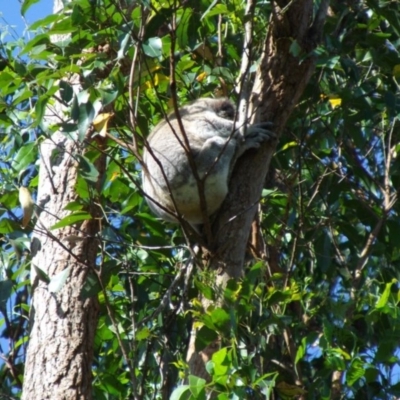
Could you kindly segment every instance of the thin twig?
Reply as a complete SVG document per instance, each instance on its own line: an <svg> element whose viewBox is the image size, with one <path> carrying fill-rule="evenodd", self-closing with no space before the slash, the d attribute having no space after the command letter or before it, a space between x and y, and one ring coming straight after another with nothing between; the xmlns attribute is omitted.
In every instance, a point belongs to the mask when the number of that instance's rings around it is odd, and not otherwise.
<svg viewBox="0 0 400 400"><path fill-rule="evenodd" d="M176 275L173 281L170 286L165 293L160 303L150 316L144 318L137 323L139 329L148 322L156 318L163 310L168 304L171 297L172 292L178 283L181 279L183 275L189 268L191 264L195 262L194 257L189 257L184 267L180 268L179 272Z"/></svg>

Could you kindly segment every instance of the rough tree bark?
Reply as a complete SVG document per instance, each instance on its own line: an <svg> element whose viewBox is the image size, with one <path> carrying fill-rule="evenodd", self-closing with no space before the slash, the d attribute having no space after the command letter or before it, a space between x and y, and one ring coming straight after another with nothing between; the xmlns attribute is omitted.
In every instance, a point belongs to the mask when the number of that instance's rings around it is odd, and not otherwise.
<svg viewBox="0 0 400 400"><path fill-rule="evenodd" d="M39 176L38 203L44 206L35 227L35 233L32 239L32 264L45 272L50 278L69 267L70 271L67 281L58 293L50 293L47 284L35 278L34 268L32 272L34 289L31 307L31 329L28 347L22 398L27 400L36 399L91 399L93 343L97 322L97 300L93 298L84 300L81 297L81 290L89 269L95 265L98 242L93 239L98 229L98 223L94 220L85 221L80 227L67 227L50 233L49 228L70 212L63 210L67 204L76 199L75 188L78 166L74 156L78 150L78 146L59 132L41 144L41 162ZM83 239L72 249L70 243L62 239L72 235L79 236ZM55 151L59 155L54 158Z"/></svg>
<svg viewBox="0 0 400 400"><path fill-rule="evenodd" d="M315 67L315 57L311 54L320 40L330 0L323 0L316 15L313 20L313 0L275 0L273 4L273 10L260 64L249 100L254 122L270 121L274 123L274 131L280 135L289 117L306 86ZM246 246L251 226L275 146L270 144L266 144L257 151L250 150L238 161L233 172L227 197L213 226L214 252L209 266L218 272L217 285L224 286L229 279L242 277ZM196 354L194 343L196 335L192 335L189 346L188 359L191 373L197 376L208 377L204 364L211 356L217 347L215 343ZM296 57L290 47L296 43L301 53Z"/></svg>
<svg viewBox="0 0 400 400"><path fill-rule="evenodd" d="M75 188L78 177L78 167L77 156L85 153L85 145L69 139L58 131L40 145L39 184L37 198L40 215L36 223L31 248L33 258L31 276L33 291L32 296L30 322L31 326L26 361L22 400L43 399L92 399L92 367L94 335L96 330L98 309L97 298L82 299L81 291L88 273L96 264L96 257L99 245L96 237L99 231L99 211L94 205L87 210L93 218L82 223L56 230L50 232L50 227L69 214L65 209L67 204L77 199ZM42 270L51 278L62 271L69 269L69 276L60 290L52 294L49 290L48 285L36 276L34 265ZM52 110L47 122L60 122L64 117L62 107L58 104ZM101 182L105 163L105 156L101 155L95 164L99 172L98 182ZM60 10L62 6L61 0L55 0L54 11ZM73 236L81 238L73 243L67 239Z"/></svg>

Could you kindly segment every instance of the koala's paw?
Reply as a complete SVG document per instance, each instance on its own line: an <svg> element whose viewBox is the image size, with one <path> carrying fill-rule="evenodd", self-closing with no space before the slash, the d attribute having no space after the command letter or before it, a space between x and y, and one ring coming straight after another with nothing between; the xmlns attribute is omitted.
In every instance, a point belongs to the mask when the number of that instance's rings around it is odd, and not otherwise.
<svg viewBox="0 0 400 400"><path fill-rule="evenodd" d="M269 122L264 122L266 123L261 123L253 125L248 128L247 133L244 139L244 151L251 148L259 148L262 143L267 142L272 142L278 139L275 133L269 129L274 125Z"/></svg>

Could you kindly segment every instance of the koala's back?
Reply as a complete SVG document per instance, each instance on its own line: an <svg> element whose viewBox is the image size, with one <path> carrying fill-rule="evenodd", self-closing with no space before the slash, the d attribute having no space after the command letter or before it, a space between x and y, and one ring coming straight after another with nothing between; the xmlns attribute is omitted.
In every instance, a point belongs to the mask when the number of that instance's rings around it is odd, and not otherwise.
<svg viewBox="0 0 400 400"><path fill-rule="evenodd" d="M202 216L197 182L193 173L185 148L184 136L175 115L171 114L166 121L160 122L154 129L148 139L150 150L145 149L144 160L147 167L147 172L143 174L143 184L145 193L168 210L175 212L174 202L180 214L189 222L193 224L200 224L204 222ZM180 115L198 176L201 180L207 175L204 181L204 193L207 205L208 216L217 211L227 194L230 162L236 147L236 143L234 139L227 141L232 132L233 122L224 116L232 116L233 105L225 99L222 105L227 107L227 112L221 111L222 118L212 106L221 104L221 100L207 99L201 99L192 104L181 108ZM154 212L165 220L176 221L169 213L163 210L154 202L148 199L149 205Z"/></svg>
<svg viewBox="0 0 400 400"><path fill-rule="evenodd" d="M219 136L228 138L231 135L234 115L234 106L228 99L212 99L207 98L198 100L193 103L179 109L179 115L187 137L193 151L201 149L205 141L212 137ZM179 143L177 136L182 142L184 138L175 113L170 113L166 119L157 124L151 133L148 138L149 143L158 144L164 147L164 143L160 143L160 139L170 141L174 144Z"/></svg>

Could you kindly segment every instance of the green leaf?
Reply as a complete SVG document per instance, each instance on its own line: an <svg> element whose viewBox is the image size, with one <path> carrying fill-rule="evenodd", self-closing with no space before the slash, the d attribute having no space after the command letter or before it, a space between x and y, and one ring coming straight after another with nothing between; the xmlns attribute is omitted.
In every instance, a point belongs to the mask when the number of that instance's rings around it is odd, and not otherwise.
<svg viewBox="0 0 400 400"><path fill-rule="evenodd" d="M223 348L218 351L212 355L213 369L213 371L214 375L218 376L223 377L227 379L230 368L232 368L232 364L230 356L228 352L227 348Z"/></svg>
<svg viewBox="0 0 400 400"><path fill-rule="evenodd" d="M38 147L37 143L33 142L30 142L21 147L16 155L13 160L12 166L16 172L22 171L28 168L32 164L36 161L37 157L37 153Z"/></svg>
<svg viewBox="0 0 400 400"><path fill-rule="evenodd" d="M38 126L42 124L44 115L46 110L47 110L47 105L50 99L51 98L47 95L43 95L42 97L41 95L35 105L35 109L36 115L34 126Z"/></svg>
<svg viewBox="0 0 400 400"><path fill-rule="evenodd" d="M83 208L84 207L83 204L78 201L70 201L64 208L64 210L73 211L81 211Z"/></svg>
<svg viewBox="0 0 400 400"><path fill-rule="evenodd" d="M112 103L116 99L118 95L118 91L116 90L103 89L99 89L99 93L101 96L102 104L105 106Z"/></svg>
<svg viewBox="0 0 400 400"><path fill-rule="evenodd" d="M32 263L33 269L35 270L36 274L39 279L40 280L48 284L50 283L50 279L48 275L40 268L36 266L36 265Z"/></svg>
<svg viewBox="0 0 400 400"><path fill-rule="evenodd" d="M363 377L365 373L365 364L360 359L356 358L352 362L348 371L346 375L346 381L349 386L353 386L353 384Z"/></svg>
<svg viewBox="0 0 400 400"><path fill-rule="evenodd" d="M230 321L230 316L225 310L220 308L215 308L211 313L211 319L214 325L219 329L226 329L228 325L229 327Z"/></svg>
<svg viewBox="0 0 400 400"><path fill-rule="evenodd" d="M70 103L71 99L72 100L74 92L73 91L72 87L67 81L63 80L62 79L59 83L60 92L61 98L65 103Z"/></svg>
<svg viewBox="0 0 400 400"><path fill-rule="evenodd" d="M376 307L378 309L384 308L386 305L388 301L391 294L391 289L393 284L397 282L397 280L393 279L391 282L386 284L385 287L384 291L377 302Z"/></svg>
<svg viewBox="0 0 400 400"><path fill-rule="evenodd" d="M191 15L192 17L193 11L189 8L184 8L182 12L181 13L178 24L176 35L178 43L180 48L184 49L188 44L189 37L188 36L188 30L190 27Z"/></svg>
<svg viewBox="0 0 400 400"><path fill-rule="evenodd" d="M205 393L206 380L193 375L189 375L188 379L190 390L195 399L197 399L202 400L206 398Z"/></svg>
<svg viewBox="0 0 400 400"><path fill-rule="evenodd" d="M98 279L94 274L95 273L89 273L86 278L83 286L81 291L81 295L82 299L86 299L91 298L98 295L98 293L100 293L102 289Z"/></svg>
<svg viewBox="0 0 400 400"><path fill-rule="evenodd" d="M58 34L56 35L68 34L73 32L77 29L76 28L72 23L72 19L70 18L66 18L64 15L64 18L55 21L48 33L53 35Z"/></svg>
<svg viewBox="0 0 400 400"><path fill-rule="evenodd" d="M218 2L218 0L214 0L208 8L201 17L201 19L207 18L211 17L215 15L225 14L228 13L228 10L226 5L224 4L217 4Z"/></svg>
<svg viewBox="0 0 400 400"><path fill-rule="evenodd" d="M62 228L66 226L69 226L81 221L88 220L92 219L91 215L88 213L84 211L77 211L63 218L58 222L52 226L51 225L50 230L53 230Z"/></svg>
<svg viewBox="0 0 400 400"><path fill-rule="evenodd" d="M22 16L25 16L26 13L30 7L34 4L39 2L39 0L24 0L21 7L21 12Z"/></svg>
<svg viewBox="0 0 400 400"><path fill-rule="evenodd" d="M165 226L154 217L153 215L145 213L137 213L135 218L139 218L141 221L146 227L153 236L158 236L162 237L164 235L165 231Z"/></svg>
<svg viewBox="0 0 400 400"><path fill-rule="evenodd" d="M19 225L15 222L7 218L5 218L0 220L0 233L3 234L8 234L18 229L19 227Z"/></svg>
<svg viewBox="0 0 400 400"><path fill-rule="evenodd" d="M205 298L209 300L214 300L215 298L215 292L213 288L209 285L207 285L200 281L196 279L195 282L196 287L197 287Z"/></svg>
<svg viewBox="0 0 400 400"><path fill-rule="evenodd" d="M80 142L83 142L86 136L89 127L95 117L96 113L94 106L90 101L85 102L84 98L79 106L78 129L79 135L78 137ZM88 93L81 92L82 95L88 95Z"/></svg>
<svg viewBox="0 0 400 400"><path fill-rule="evenodd" d="M126 53L127 47L128 45L131 41L131 34L132 33L128 32L121 38L120 39L120 43L117 55L118 59L123 59Z"/></svg>
<svg viewBox="0 0 400 400"><path fill-rule="evenodd" d="M99 175L99 173L94 165L90 161L87 157L78 154L77 157L79 161L79 172L82 177L87 181L94 183L96 183L98 179Z"/></svg>
<svg viewBox="0 0 400 400"><path fill-rule="evenodd" d="M171 395L170 400L187 400L191 399L190 390L190 389L189 385L183 385L179 386L173 391Z"/></svg>
<svg viewBox="0 0 400 400"><path fill-rule="evenodd" d="M206 326L203 326L197 331L195 343L195 347L197 352L198 352L202 350L208 345L218 338L218 333L213 330L212 330Z"/></svg>
<svg viewBox="0 0 400 400"><path fill-rule="evenodd" d="M37 52L34 50L38 48L42 49L46 49L47 45L48 45L52 42L50 42L50 38L48 34L41 34L34 36L22 49L20 55L25 55L30 53L31 52Z"/></svg>
<svg viewBox="0 0 400 400"><path fill-rule="evenodd" d="M111 394L109 395L117 396L121 393L122 389L122 385L119 381L116 376L113 376L112 374L109 374L105 375L101 382L101 386L105 391L105 392Z"/></svg>
<svg viewBox="0 0 400 400"><path fill-rule="evenodd" d="M137 332L135 337L137 341L145 340L149 338L151 333L149 328L146 327Z"/></svg>
<svg viewBox="0 0 400 400"><path fill-rule="evenodd" d="M158 37L152 37L154 38L149 38L143 45L143 50L146 55L150 57L155 58L161 57L162 53L162 42L160 38Z"/></svg>
<svg viewBox="0 0 400 400"><path fill-rule="evenodd" d="M303 358L306 353L307 345L307 340L306 338L302 338L301 343L302 344L298 346L296 354L295 363L296 364Z"/></svg>
<svg viewBox="0 0 400 400"><path fill-rule="evenodd" d="M60 18L60 15L58 14L51 14L39 20L38 20L31 24L30 28L31 30L35 30L39 28L47 26L51 24L55 21Z"/></svg>

